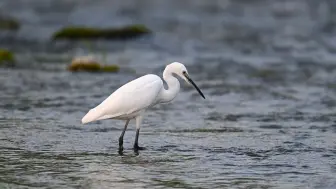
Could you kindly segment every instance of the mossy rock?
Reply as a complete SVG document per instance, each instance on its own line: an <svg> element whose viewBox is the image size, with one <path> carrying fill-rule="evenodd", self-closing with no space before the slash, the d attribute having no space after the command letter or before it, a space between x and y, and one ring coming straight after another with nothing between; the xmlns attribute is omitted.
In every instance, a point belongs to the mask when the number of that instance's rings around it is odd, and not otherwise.
<svg viewBox="0 0 336 189"><path fill-rule="evenodd" d="M88 62L83 63L79 62L75 62L77 63L73 63L68 66L68 70L74 72L82 71L97 72L101 70L101 65L99 63L95 62L90 62L86 63Z"/></svg>
<svg viewBox="0 0 336 189"><path fill-rule="evenodd" d="M151 33L149 29L142 25L129 25L131 26L127 26L120 28L112 28L102 29L86 27L67 27L60 30L55 33L54 32L53 38L54 40L63 39L75 40L84 39L99 39L120 40L125 40L130 39Z"/></svg>
<svg viewBox="0 0 336 189"><path fill-rule="evenodd" d="M108 72L118 72L120 69L121 68L117 65L105 65L101 66L101 71Z"/></svg>
<svg viewBox="0 0 336 189"><path fill-rule="evenodd" d="M81 58L78 58L74 59L67 69L70 71L75 72L83 71L86 72L118 72L119 70L120 69L118 65L102 65L98 62L89 58L85 57Z"/></svg>
<svg viewBox="0 0 336 189"><path fill-rule="evenodd" d="M19 22L14 19L10 18L4 18L0 16L0 30L17 30L21 27L20 26Z"/></svg>
<svg viewBox="0 0 336 189"><path fill-rule="evenodd" d="M15 62L15 58L13 53L9 51L4 49L0 49L0 65L5 64L3 63L8 63L13 64Z"/></svg>

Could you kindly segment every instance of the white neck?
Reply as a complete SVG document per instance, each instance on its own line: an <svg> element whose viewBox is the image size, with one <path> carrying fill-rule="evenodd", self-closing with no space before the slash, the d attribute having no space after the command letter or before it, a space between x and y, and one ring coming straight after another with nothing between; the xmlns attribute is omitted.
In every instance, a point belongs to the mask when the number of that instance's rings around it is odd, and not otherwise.
<svg viewBox="0 0 336 189"><path fill-rule="evenodd" d="M167 84L168 85L168 89L163 89L161 93L161 103L166 103L172 101L176 96L180 89L180 84L177 78L175 78L172 74L172 72L167 69L165 69L163 73L163 78Z"/></svg>

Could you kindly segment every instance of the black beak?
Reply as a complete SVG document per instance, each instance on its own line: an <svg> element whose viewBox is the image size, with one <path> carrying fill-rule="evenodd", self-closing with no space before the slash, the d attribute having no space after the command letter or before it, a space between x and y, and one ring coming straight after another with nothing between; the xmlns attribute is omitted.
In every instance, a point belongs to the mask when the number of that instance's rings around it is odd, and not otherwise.
<svg viewBox="0 0 336 189"><path fill-rule="evenodd" d="M205 99L205 97L201 91L198 87L189 76L187 73L183 73L183 74L186 78L195 88L201 96Z"/></svg>

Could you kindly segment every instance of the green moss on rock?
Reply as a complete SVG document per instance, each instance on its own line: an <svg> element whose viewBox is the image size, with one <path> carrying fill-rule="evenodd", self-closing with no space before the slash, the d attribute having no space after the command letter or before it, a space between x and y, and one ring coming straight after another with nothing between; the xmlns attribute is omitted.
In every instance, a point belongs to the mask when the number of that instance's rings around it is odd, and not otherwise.
<svg viewBox="0 0 336 189"><path fill-rule="evenodd" d="M67 69L70 71L75 72L83 71L88 72L118 72L119 70L119 66L117 65L101 65L101 64L90 57L78 57L77 59L76 57L68 67Z"/></svg>
<svg viewBox="0 0 336 189"><path fill-rule="evenodd" d="M76 62L78 63L73 63L68 66L68 70L71 71L76 72L80 71L84 71L95 72L100 71L101 67L99 63L93 62L86 63Z"/></svg>
<svg viewBox="0 0 336 189"><path fill-rule="evenodd" d="M63 28L55 33L54 32L53 38L54 40L61 39L77 40L80 39L98 39L100 38L114 40L124 40L134 38L143 35L151 33L149 29L142 25L129 25L131 26L127 26L119 28L112 28L102 29L87 27L75 27L77 26Z"/></svg>
<svg viewBox="0 0 336 189"><path fill-rule="evenodd" d="M13 53L5 49L0 49L0 65L6 63L14 63L15 59L15 58Z"/></svg>
<svg viewBox="0 0 336 189"><path fill-rule="evenodd" d="M120 68L118 65L105 65L101 67L101 70L105 72L118 72Z"/></svg>
<svg viewBox="0 0 336 189"><path fill-rule="evenodd" d="M0 30L17 30L21 27L20 26L19 22L14 19L10 18L6 18L0 17Z"/></svg>

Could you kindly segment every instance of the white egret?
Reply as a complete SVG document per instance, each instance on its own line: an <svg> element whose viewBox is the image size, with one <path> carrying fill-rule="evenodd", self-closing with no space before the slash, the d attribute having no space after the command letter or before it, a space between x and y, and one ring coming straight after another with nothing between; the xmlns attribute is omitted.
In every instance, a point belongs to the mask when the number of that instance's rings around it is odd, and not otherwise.
<svg viewBox="0 0 336 189"><path fill-rule="evenodd" d="M135 118L136 122L136 133L134 145L134 150L136 153L144 148L138 146L138 142L140 127L145 111L149 108L157 104L170 102L175 98L180 89L180 84L178 80L175 76L176 75L184 79L188 83L192 84L203 98L205 99L204 95L197 86L191 79L185 66L181 63L177 62L167 65L163 73L163 78L167 84L168 89L165 89L162 80L159 76L151 74L145 75L127 83L118 89L100 104L88 112L82 119L83 124L98 120L109 119L125 120L126 123L122 132L119 138L119 154L122 154L123 148L123 138L129 122L130 120Z"/></svg>

